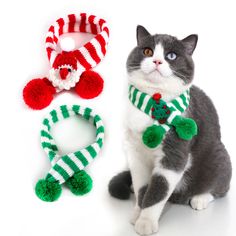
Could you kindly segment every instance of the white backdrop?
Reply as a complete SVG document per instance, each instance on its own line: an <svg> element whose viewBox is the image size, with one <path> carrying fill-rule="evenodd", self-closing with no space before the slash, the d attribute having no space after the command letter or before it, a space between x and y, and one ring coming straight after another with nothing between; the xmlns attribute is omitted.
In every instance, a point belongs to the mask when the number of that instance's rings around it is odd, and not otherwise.
<svg viewBox="0 0 236 236"><path fill-rule="evenodd" d="M0 235L23 236L58 236L63 235L110 236L135 235L133 228L129 223L133 205L132 201L119 201L110 197L107 191L107 185L111 177L126 166L125 157L122 148L122 139L123 131L122 126L125 102L126 77L125 64L128 53L135 45L136 24L143 24L153 33L168 33L182 38L196 32L199 36L199 41L194 56L196 66L195 83L205 90L212 98L218 110L222 129L222 137L235 165L235 131L234 120L236 115L233 102L235 101L235 73L236 37L235 26L236 18L234 1L226 0L222 1L212 0L205 1L175 0L123 1L99 0L93 1L79 0L75 1L61 0L42 0L38 1L26 0L9 0L0 2L1 34L0 52L1 68L1 90L0 94L1 108L1 158L0 175L1 183L0 206ZM108 21L111 31L109 49L104 61L95 69L104 77L105 83L104 91L100 97L89 101L83 100L69 92L59 95L53 102L50 107L40 111L32 111L25 106L22 100L22 88L31 78L48 75L48 63L44 47L45 36L48 28L56 19L69 13L85 12L94 14L102 17ZM57 105L77 103L94 108L103 118L106 126L106 144L100 156L88 169L94 181L94 187L91 193L83 197L73 196L67 189L63 189L62 197L56 203L46 203L39 200L34 193L34 186L38 179L44 177L50 166L46 156L40 147L39 134L42 119L45 114ZM200 235L229 236L234 235L236 231L234 222L236 207L235 201L236 195L235 181L233 180L230 192L226 198L216 201L205 211L197 212L186 206L180 206L172 205L168 206L160 222L160 235L166 236L171 235ZM88 130L87 142L92 141L92 134L87 126L81 127L76 120L72 119L55 127L55 135L63 153L74 150L85 142L81 138L86 138L81 134Z"/></svg>

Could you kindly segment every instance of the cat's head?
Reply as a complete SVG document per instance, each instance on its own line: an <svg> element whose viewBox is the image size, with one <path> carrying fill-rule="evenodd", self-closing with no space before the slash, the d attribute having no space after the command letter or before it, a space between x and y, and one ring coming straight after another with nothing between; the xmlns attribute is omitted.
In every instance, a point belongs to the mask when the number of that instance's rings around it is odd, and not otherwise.
<svg viewBox="0 0 236 236"><path fill-rule="evenodd" d="M179 40L175 37L169 35L161 34L152 35L142 26L137 26L137 45L130 54L127 61L127 67L130 83L146 92L152 93L158 91L162 93L170 94L173 96L178 95L184 91L190 86L193 79L194 71L194 64L192 59L192 55L197 43L198 37L197 35L191 35L181 40Z"/></svg>

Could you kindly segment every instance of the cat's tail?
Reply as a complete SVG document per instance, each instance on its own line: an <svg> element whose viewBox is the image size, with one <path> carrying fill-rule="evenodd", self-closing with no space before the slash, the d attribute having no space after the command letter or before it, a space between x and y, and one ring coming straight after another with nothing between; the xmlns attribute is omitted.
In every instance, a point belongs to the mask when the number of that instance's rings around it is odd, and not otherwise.
<svg viewBox="0 0 236 236"><path fill-rule="evenodd" d="M112 178L109 184L108 189L110 194L114 197L122 200L126 200L129 199L130 195L132 192L131 188L132 182L131 175L130 171L123 171Z"/></svg>

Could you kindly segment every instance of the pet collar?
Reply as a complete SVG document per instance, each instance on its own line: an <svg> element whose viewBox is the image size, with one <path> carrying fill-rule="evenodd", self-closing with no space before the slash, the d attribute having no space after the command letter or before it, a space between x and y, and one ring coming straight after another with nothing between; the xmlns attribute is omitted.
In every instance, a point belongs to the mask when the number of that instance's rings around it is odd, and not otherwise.
<svg viewBox="0 0 236 236"><path fill-rule="evenodd" d="M65 183L75 195L82 195L88 193L92 187L92 180L88 174L84 170L85 167L92 162L99 152L103 145L104 141L104 127L100 116L96 114L89 108L85 108L78 105L68 106L64 105L51 111L43 121L43 126L41 132L41 144L49 159L52 166L45 178L38 181L35 188L36 194L41 200L51 202L58 199L62 191L61 184ZM55 143L51 133L51 128L53 125L61 120L66 119L72 116L78 116L78 115L92 123L96 128L96 141L92 144L78 151L66 155L60 156L57 145Z"/></svg>
<svg viewBox="0 0 236 236"><path fill-rule="evenodd" d="M161 94L157 93L152 96L149 95L140 91L131 84L129 87L129 99L135 107L142 111L149 116L154 120L153 125L147 128L144 132L142 138L144 144L150 148L154 148L158 146L161 142L165 133L172 127L174 127L176 132L181 139L187 140L191 140L193 136L197 135L197 125L193 119L181 116L182 113L188 108L190 100L190 93L188 90L170 102L166 103L162 98L161 100Z"/></svg>
<svg viewBox="0 0 236 236"><path fill-rule="evenodd" d="M75 87L75 91L80 97L88 99L93 98L99 95L103 88L103 80L98 73L90 70L99 64L104 57L106 53L109 36L109 30L106 21L93 15L88 15L85 13L78 14L80 15L71 14L63 18L58 19L50 28L46 36L46 49L51 68L49 71L49 77L41 79L33 79L26 85L23 91L23 97L26 104L33 109L43 109L51 103L54 94L64 90L69 90ZM73 51L60 51L58 45L60 36L66 33L75 33L89 33L95 35L92 39L84 45Z"/></svg>

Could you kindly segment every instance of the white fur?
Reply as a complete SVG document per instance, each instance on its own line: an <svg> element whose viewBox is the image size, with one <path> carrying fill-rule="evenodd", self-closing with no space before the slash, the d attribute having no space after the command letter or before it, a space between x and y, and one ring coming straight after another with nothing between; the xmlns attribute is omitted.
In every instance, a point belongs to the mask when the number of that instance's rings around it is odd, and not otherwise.
<svg viewBox="0 0 236 236"><path fill-rule="evenodd" d="M152 234L158 230L158 220L164 207L166 202L180 180L183 176L183 172L177 173L163 168L160 162L164 155L161 145L154 149L150 149L145 146L142 141L142 133L147 127L153 124L153 119L132 105L130 101L127 101L126 132L125 141L124 145L132 177L134 192L137 199L139 189L145 185L150 181L152 174L157 173L162 175L167 179L169 186L169 190L165 199L153 206L141 210L136 203L132 220L131 220L135 227L136 232L142 235ZM135 71L130 73L128 78L130 83L140 90L152 96L153 94L158 92L162 94L162 99L168 102L175 98L188 89L192 85L185 85L183 81L174 75L170 68L168 63L164 58L164 51L162 45L158 44L155 49L153 56L143 60L141 64L141 69ZM156 60L160 60L163 62L158 67L154 62Z"/></svg>
<svg viewBox="0 0 236 236"><path fill-rule="evenodd" d="M210 202L211 202L215 199L214 198L210 193L205 193L203 194L197 195L192 198L190 202L191 207L196 210L201 210L206 209Z"/></svg>

